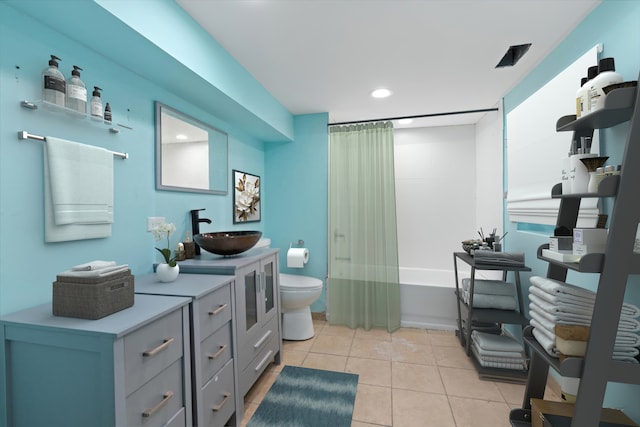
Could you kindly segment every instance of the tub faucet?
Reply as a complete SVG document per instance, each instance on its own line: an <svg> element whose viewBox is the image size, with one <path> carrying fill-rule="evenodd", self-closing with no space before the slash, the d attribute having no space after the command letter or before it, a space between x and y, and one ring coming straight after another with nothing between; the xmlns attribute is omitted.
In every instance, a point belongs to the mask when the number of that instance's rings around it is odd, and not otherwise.
<svg viewBox="0 0 640 427"><path fill-rule="evenodd" d="M202 208L203 209L196 209L190 210L191 215L192 229L192 237L200 233L199 227L200 223L205 223L210 224L213 222L207 218L199 218L199 211L203 211L206 209ZM195 255L201 255L201 250L198 244L196 242L195 247Z"/></svg>

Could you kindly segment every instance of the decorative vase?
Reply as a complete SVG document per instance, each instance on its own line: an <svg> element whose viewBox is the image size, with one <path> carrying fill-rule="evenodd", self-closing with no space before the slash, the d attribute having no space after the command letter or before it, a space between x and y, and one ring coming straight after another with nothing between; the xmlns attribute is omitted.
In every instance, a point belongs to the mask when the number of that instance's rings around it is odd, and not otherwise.
<svg viewBox="0 0 640 427"><path fill-rule="evenodd" d="M179 274L179 266L177 263L175 267L170 266L166 263L162 263L157 266L156 271L156 275L158 279L162 282L172 282L176 280Z"/></svg>

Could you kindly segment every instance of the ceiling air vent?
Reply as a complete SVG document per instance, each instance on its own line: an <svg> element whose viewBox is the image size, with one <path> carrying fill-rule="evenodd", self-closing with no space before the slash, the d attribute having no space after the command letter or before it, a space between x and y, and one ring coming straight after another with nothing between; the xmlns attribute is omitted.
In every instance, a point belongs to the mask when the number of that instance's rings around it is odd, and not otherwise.
<svg viewBox="0 0 640 427"><path fill-rule="evenodd" d="M495 68L499 68L503 67L512 66L516 64L529 49L532 43L527 44L515 45L510 46L500 61Z"/></svg>

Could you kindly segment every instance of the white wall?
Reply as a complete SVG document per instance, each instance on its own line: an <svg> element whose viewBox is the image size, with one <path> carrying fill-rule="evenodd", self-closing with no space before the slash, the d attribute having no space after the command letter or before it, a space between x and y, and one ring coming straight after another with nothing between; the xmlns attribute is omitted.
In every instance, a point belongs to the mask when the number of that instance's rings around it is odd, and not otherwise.
<svg viewBox="0 0 640 427"><path fill-rule="evenodd" d="M476 155L476 230L482 227L485 232L495 227L498 229L498 234L503 235L503 146L502 142L503 120L502 111L486 114L476 125L475 129Z"/></svg>
<svg viewBox="0 0 640 427"><path fill-rule="evenodd" d="M463 126L399 129L394 130L396 191L399 257L400 267L435 269L453 269L452 252L462 250L460 241L476 237L476 131L474 125ZM496 161L494 169L499 169L502 161ZM501 140L497 139L496 145L501 148ZM497 210L501 218L501 204ZM490 222L489 227L496 222Z"/></svg>

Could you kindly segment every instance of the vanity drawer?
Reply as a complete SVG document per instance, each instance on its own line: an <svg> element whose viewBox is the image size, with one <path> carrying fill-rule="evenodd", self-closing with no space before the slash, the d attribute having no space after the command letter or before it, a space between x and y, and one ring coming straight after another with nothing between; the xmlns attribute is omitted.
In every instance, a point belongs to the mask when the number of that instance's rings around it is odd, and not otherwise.
<svg viewBox="0 0 640 427"><path fill-rule="evenodd" d="M155 321L128 335L124 339L125 388L127 396L144 384L174 362L183 356L183 333L182 310L177 310Z"/></svg>
<svg viewBox="0 0 640 427"><path fill-rule="evenodd" d="M225 323L231 320L231 285L226 285L199 300L198 299L199 309L199 321L201 337L207 337Z"/></svg>
<svg viewBox="0 0 640 427"><path fill-rule="evenodd" d="M231 323L229 322L207 338L203 340L200 347L201 355L201 383L204 384L218 371L219 371L232 356Z"/></svg>
<svg viewBox="0 0 640 427"><path fill-rule="evenodd" d="M261 350L245 369L241 371L239 385L243 396L246 394L258 378L274 358L279 350L279 345L276 334L272 334L261 347Z"/></svg>
<svg viewBox="0 0 640 427"><path fill-rule="evenodd" d="M240 370L244 370L248 365L257 355L261 353L268 341L273 337L279 337L278 328L278 317L274 317L266 323L263 327L255 330L239 348L238 354Z"/></svg>
<svg viewBox="0 0 640 427"><path fill-rule="evenodd" d="M144 426L148 427L163 426L175 417L174 416L184 407L183 384L183 374L182 359L178 359L165 370L132 394L126 400L126 418L128 427Z"/></svg>
<svg viewBox="0 0 640 427"><path fill-rule="evenodd" d="M233 373L233 360L230 360L203 388L202 394L204 405L202 426L213 427L222 426L231 416L235 411L235 391Z"/></svg>

